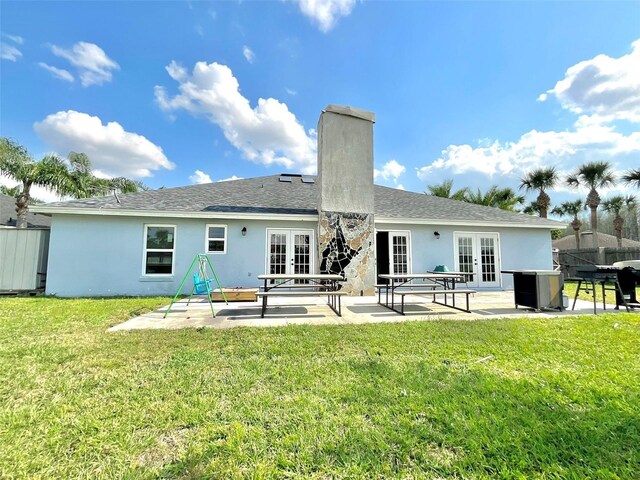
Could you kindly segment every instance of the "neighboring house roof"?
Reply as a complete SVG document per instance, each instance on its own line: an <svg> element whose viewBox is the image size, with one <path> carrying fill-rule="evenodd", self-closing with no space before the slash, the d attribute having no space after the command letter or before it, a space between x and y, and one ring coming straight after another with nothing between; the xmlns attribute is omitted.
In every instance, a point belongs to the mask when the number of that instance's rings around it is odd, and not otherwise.
<svg viewBox="0 0 640 480"><path fill-rule="evenodd" d="M577 248L574 234L552 241L552 247L561 250L568 250ZM618 247L617 239L615 236L599 232L598 235L598 241L599 247L603 247L614 248ZM585 231L580 233L580 248L593 248L593 237L591 231ZM640 247L640 242L629 239L622 238L622 247Z"/></svg>
<svg viewBox="0 0 640 480"><path fill-rule="evenodd" d="M16 198L0 193L0 226L16 226L16 220L17 216L16 209ZM35 228L50 227L51 223L51 217L30 212L27 215L27 226L30 228Z"/></svg>
<svg viewBox="0 0 640 480"><path fill-rule="evenodd" d="M237 218L258 218L264 215L318 216L319 189L315 182L315 176L285 174L221 182L145 191L134 193L53 203L36 207L37 211L49 213L161 216L187 216L203 218L218 216L227 216ZM374 192L376 220L380 222L400 222L461 225L494 225L523 226L535 228L563 228L567 224L533 216L412 192L375 185Z"/></svg>

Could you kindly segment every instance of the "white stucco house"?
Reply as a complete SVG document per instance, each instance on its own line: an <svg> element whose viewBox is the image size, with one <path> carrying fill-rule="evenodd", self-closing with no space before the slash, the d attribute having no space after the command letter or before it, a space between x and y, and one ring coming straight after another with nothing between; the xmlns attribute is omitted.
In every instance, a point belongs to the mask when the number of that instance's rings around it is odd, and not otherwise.
<svg viewBox="0 0 640 480"><path fill-rule="evenodd" d="M59 296L174 295L196 253L208 253L223 286L260 286L256 276L262 273L293 273L340 272L347 278L343 288L353 295L372 294L379 274L428 271L441 264L452 270L476 273L468 286L480 289L510 289L512 276L500 274L501 269L552 269L552 250L550 230L565 227L564 223L467 203L374 185L373 180L373 114L355 108L330 106L322 112L318 127L318 176L287 174L140 192L131 194L54 203L34 207L34 211L52 216L46 293Z"/></svg>

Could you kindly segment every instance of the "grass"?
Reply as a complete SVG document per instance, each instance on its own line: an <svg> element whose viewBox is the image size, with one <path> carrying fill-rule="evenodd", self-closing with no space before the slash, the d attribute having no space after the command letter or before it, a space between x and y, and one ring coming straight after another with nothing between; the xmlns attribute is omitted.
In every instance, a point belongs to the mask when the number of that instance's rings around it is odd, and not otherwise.
<svg viewBox="0 0 640 480"><path fill-rule="evenodd" d="M513 320L409 322L377 325L216 330L146 331L105 333L107 327L168 302L164 299L65 300L48 298L10 299L0 299L0 478L210 478L640 478L640 315L632 314Z"/></svg>
<svg viewBox="0 0 640 480"><path fill-rule="evenodd" d="M578 281L566 281L564 284L564 292L569 298L569 306L570 308L578 285ZM585 284L583 284L577 298L591 302L594 300L591 292L587 293L583 290ZM615 305L616 297L614 291L610 290L606 292L607 305ZM600 309L602 306L602 289L600 285L596 283L596 299ZM636 290L636 297L640 300L640 286ZM612 285L607 285L607 288L612 288Z"/></svg>

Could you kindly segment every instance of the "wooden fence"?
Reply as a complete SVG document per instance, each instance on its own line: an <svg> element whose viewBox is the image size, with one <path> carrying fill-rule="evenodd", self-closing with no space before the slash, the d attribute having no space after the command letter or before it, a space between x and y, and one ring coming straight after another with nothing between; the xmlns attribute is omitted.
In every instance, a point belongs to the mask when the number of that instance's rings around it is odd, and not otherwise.
<svg viewBox="0 0 640 480"><path fill-rule="evenodd" d="M588 264L595 265L610 265L617 261L636 260L640 260L640 248L636 247L618 248L589 248L581 249L561 250L557 252L557 259L554 259L564 273L566 278L575 276L575 266Z"/></svg>

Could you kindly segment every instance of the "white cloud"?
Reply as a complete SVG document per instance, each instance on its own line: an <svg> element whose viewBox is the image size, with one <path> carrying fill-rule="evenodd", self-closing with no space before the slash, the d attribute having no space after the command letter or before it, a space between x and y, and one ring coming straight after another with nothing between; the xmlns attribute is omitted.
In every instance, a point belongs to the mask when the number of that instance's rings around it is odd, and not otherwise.
<svg viewBox="0 0 640 480"><path fill-rule="evenodd" d="M209 175L200 170L196 170L193 175L189 176L189 180L194 184L203 184L212 183L213 181ZM224 179L216 180L216 182L224 182L238 180L242 179L244 177L239 177L235 175Z"/></svg>
<svg viewBox="0 0 640 480"><path fill-rule="evenodd" d="M179 82L187 81L189 75L186 69L173 60L169 66L165 67L166 70L173 79Z"/></svg>
<svg viewBox="0 0 640 480"><path fill-rule="evenodd" d="M0 42L0 58L4 60L9 60L14 62L18 60L18 58L22 56L22 53L15 47L5 42Z"/></svg>
<svg viewBox="0 0 640 480"><path fill-rule="evenodd" d="M500 142L496 140L488 146L452 145L443 150L441 157L432 163L417 170L418 177L424 181L428 181L436 171L446 171L456 174L475 172L491 177L495 175L505 175L520 176L525 172L533 168L554 165L560 171L567 172L586 161L607 160L623 169L630 168L633 156L640 154L640 131L626 135L616 130L615 126L605 124L596 118L583 116L576 121L573 130L557 132L553 131L542 132L535 130L526 133L514 142Z"/></svg>
<svg viewBox="0 0 640 480"><path fill-rule="evenodd" d="M397 182L398 178L406 171L406 168L395 160L391 160L385 164L381 170L374 169L374 178L382 178L386 180L393 180Z"/></svg>
<svg viewBox="0 0 640 480"><path fill-rule="evenodd" d="M405 187L401 184L399 184L395 186L396 189L401 190L405 190Z"/></svg>
<svg viewBox="0 0 640 480"><path fill-rule="evenodd" d="M104 125L99 117L70 110L55 113L48 116L43 120L34 124L34 129L43 140L61 154L66 156L70 151L86 153L89 157L95 170L107 176L126 176L132 178L141 178L151 176L153 171L160 169L173 169L174 165L167 159L161 148L151 142L143 136L125 131L121 125L116 122L110 122Z"/></svg>
<svg viewBox="0 0 640 480"><path fill-rule="evenodd" d="M73 82L74 78L72 74L66 70L57 68L49 65L43 62L39 62L38 65L44 69L48 71L55 77L69 82Z"/></svg>
<svg viewBox="0 0 640 480"><path fill-rule="evenodd" d="M193 115L202 115L221 128L227 140L242 153L244 157L256 163L266 165L280 165L288 169L300 171L304 173L314 173L316 168L316 133L312 128L307 132L288 109L287 105L273 98L259 99L256 106L252 108L248 99L242 96L238 82L229 67L215 63L197 62L190 76L173 61L167 68L169 75L179 83L179 93L171 98L164 87L155 86L155 95L158 106L168 112L184 109Z"/></svg>
<svg viewBox="0 0 640 480"><path fill-rule="evenodd" d="M243 179L243 177L237 177L236 175L232 175L234 176L227 178L218 180L217 182L224 182L238 180Z"/></svg>
<svg viewBox="0 0 640 480"><path fill-rule="evenodd" d="M469 144L448 146L437 160L416 170L417 176L424 181L466 174L477 180L477 174L483 174L482 178L504 176L501 180L515 182L529 170L545 166L555 166L562 177L580 165L590 161L603 160L609 162L617 173L637 166L637 159L640 154L640 132L636 131L626 134L617 128L616 121L621 120L640 123L640 39L632 44L632 53L615 59L602 54L568 68L564 79L558 82L554 88L540 95L538 101L546 101L552 95L558 98L563 108L578 115L572 128L562 131L546 131L530 130L515 141L500 142L484 139L475 146ZM557 190L566 190L566 186L559 184Z"/></svg>
<svg viewBox="0 0 640 480"><path fill-rule="evenodd" d="M292 89L288 88L285 87L285 91L290 95L292 96L296 96L297 95L297 91Z"/></svg>
<svg viewBox="0 0 640 480"><path fill-rule="evenodd" d="M8 33L2 33L2 36L10 40L14 43L21 45L24 44L24 38L20 36L16 35L6 34Z"/></svg>
<svg viewBox="0 0 640 480"><path fill-rule="evenodd" d="M253 63L255 59L255 55L253 51L247 46L244 46L242 51L243 55L247 61L248 63L253 64Z"/></svg>
<svg viewBox="0 0 640 480"><path fill-rule="evenodd" d="M201 184L212 183L212 180L210 176L200 170L196 170L193 175L189 176L189 180L194 184Z"/></svg>
<svg viewBox="0 0 640 480"><path fill-rule="evenodd" d="M640 39L632 43L630 53L617 58L612 58L604 54L598 55L592 59L580 62L568 69L564 78L556 83L555 87L537 97L539 101L546 101L550 95L554 95L559 101L563 107L577 114L594 114L609 120L622 119L640 123Z"/></svg>
<svg viewBox="0 0 640 480"><path fill-rule="evenodd" d="M350 15L355 5L355 0L291 0L297 3L302 13L316 23L321 31L325 33L332 29L336 24L339 18Z"/></svg>
<svg viewBox="0 0 640 480"><path fill-rule="evenodd" d="M107 56L105 52L100 47L95 44L81 41L74 44L71 49L65 49L54 45L50 48L54 54L69 61L73 66L77 68L80 78L82 86L101 85L112 80L112 71L120 68L116 62Z"/></svg>

